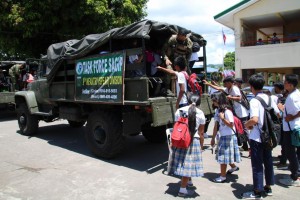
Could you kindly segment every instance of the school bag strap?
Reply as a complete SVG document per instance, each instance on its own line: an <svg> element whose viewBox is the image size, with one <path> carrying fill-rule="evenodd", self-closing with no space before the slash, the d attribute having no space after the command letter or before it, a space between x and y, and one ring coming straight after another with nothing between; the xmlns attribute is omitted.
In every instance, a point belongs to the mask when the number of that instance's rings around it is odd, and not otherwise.
<svg viewBox="0 0 300 200"><path fill-rule="evenodd" d="M272 106L271 105L271 98L269 95L269 102L267 105L266 103L261 97L257 96L255 98L260 101L260 102L264 108Z"/></svg>
<svg viewBox="0 0 300 200"><path fill-rule="evenodd" d="M291 132L292 130L290 126L290 124L291 123L287 122L288 124L288 126L290 130ZM284 108L286 115L288 115L286 108Z"/></svg>

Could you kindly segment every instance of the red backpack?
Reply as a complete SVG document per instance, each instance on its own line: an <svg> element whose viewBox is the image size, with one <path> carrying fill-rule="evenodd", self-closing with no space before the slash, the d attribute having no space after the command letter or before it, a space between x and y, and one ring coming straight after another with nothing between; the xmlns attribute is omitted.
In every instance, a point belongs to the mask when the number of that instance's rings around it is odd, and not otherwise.
<svg viewBox="0 0 300 200"><path fill-rule="evenodd" d="M236 131L234 131L238 134L236 135L240 134L244 134L244 131L243 126L241 121L238 117L234 116L233 115L234 119L234 124Z"/></svg>
<svg viewBox="0 0 300 200"><path fill-rule="evenodd" d="M173 147L187 149L189 146L191 142L191 136L189 131L188 122L188 118L184 117L181 117L175 122L171 136L172 145Z"/></svg>
<svg viewBox="0 0 300 200"><path fill-rule="evenodd" d="M188 91L193 93L194 94L198 94L200 97L202 94L202 88L199 83L197 79L198 78L197 74L193 73L189 76L188 75L185 71L183 74L184 74L187 82L187 89Z"/></svg>

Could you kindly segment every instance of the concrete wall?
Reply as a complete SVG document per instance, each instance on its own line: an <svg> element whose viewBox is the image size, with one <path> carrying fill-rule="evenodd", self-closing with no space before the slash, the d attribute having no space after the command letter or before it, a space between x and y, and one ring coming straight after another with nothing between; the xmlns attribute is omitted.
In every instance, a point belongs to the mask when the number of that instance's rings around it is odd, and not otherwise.
<svg viewBox="0 0 300 200"><path fill-rule="evenodd" d="M259 16L281 12L294 10L300 7L300 0L261 0L257 2L235 14L233 18L234 22L235 40L236 51L235 52L236 60L235 64L236 70L236 76L240 78L242 74L241 71L243 69L256 69L263 68L264 70L269 69L276 69L300 67L300 42L292 43L277 44L258 46L240 47L243 35L242 30L242 21L241 19L250 17ZM289 24L284 32L296 30L299 26L300 22L298 23L293 23Z"/></svg>

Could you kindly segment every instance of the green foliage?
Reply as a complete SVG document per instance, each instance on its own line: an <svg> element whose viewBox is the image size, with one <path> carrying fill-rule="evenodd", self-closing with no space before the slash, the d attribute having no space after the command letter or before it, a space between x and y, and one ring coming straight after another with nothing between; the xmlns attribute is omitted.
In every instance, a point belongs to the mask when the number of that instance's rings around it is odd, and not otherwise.
<svg viewBox="0 0 300 200"><path fill-rule="evenodd" d="M64 41L75 38L79 39L86 35L94 33L101 33L113 28L123 26L143 19L146 15L145 11L147 0L79 0L75 1L71 0L46 0L42 1L38 0L2 0L0 3L0 59L4 57L8 58L23 57L40 57L40 53L45 54L48 47L51 44Z"/></svg>
<svg viewBox="0 0 300 200"><path fill-rule="evenodd" d="M229 52L225 55L224 60L224 66L226 69L230 69L235 70L235 52Z"/></svg>

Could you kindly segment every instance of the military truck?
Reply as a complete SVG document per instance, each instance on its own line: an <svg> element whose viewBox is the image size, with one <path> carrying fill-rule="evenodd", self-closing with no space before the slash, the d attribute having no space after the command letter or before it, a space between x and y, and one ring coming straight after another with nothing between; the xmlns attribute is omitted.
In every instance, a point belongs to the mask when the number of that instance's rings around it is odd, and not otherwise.
<svg viewBox="0 0 300 200"><path fill-rule="evenodd" d="M123 27L113 29L104 33L88 35L80 40L72 40L51 45L47 51L47 55L41 59L39 71L39 79L28 86L28 91L21 91L16 93L15 98L19 128L21 133L28 136L37 133L39 121L51 122L60 119L66 119L71 127L83 127L87 121L85 136L88 147L96 156L104 158L113 158L123 150L126 137L141 134L150 142L164 142L166 138L165 131L167 126L172 126L174 118L176 97L172 96L166 96L159 91L163 80L159 77L152 77L147 72L149 65L146 58L147 49L160 49L169 37L183 27L149 20L145 20ZM199 35L192 32L192 40L196 41L204 48L204 58L206 41ZM128 58L133 55L143 55L144 59L138 63L128 63ZM134 76L136 70L144 71L144 76ZM210 114L210 108L203 106L205 112ZM138 41L136 46L132 45L134 41Z"/></svg>
<svg viewBox="0 0 300 200"><path fill-rule="evenodd" d="M16 64L25 64L25 61L0 61L0 71L2 72L0 76L0 110L15 110L15 99L14 101L15 91L13 87L12 88L12 83L11 78L9 74L9 69Z"/></svg>

